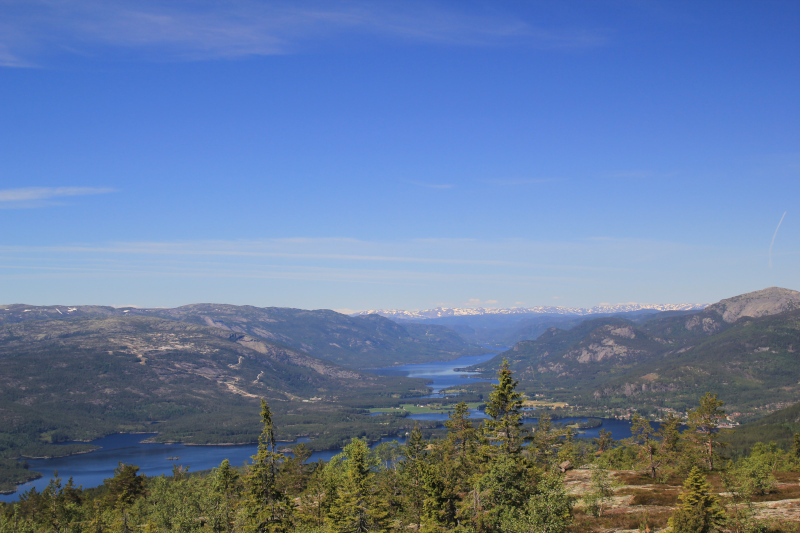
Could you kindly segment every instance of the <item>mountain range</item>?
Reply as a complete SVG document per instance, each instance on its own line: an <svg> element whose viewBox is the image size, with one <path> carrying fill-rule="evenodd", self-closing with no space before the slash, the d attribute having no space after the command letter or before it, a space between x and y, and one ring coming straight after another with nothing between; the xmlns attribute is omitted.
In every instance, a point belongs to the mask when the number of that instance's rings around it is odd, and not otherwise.
<svg viewBox="0 0 800 533"><path fill-rule="evenodd" d="M355 313L351 316L373 315L377 314L395 320L421 320L450 317L498 315L560 315L583 316L598 314L614 314L641 311L690 311L703 309L708 304L653 304L623 303L613 305L607 304L586 308L548 306L501 308L467 307L440 307L424 310L371 310Z"/></svg>
<svg viewBox="0 0 800 533"><path fill-rule="evenodd" d="M570 329L551 327L535 339L522 341L488 362L471 368L493 374L506 358L517 378L531 394L546 391L586 406L634 406L645 409L664 407L685 409L694 405L698 397L707 391L714 391L729 407L728 412L740 412L744 418L786 406L797 401L800 393L800 292L773 287L723 300L700 311L659 313L638 322L619 317L606 317L586 320Z"/></svg>
<svg viewBox="0 0 800 533"><path fill-rule="evenodd" d="M146 308L95 306L33 306L22 304L0 306L0 325L35 321L72 320L78 318L131 317L135 316L156 317L226 330L231 333L246 334L303 351L315 357L356 369L378 368L402 364L447 360L465 355L484 354L486 350L467 342L451 329L435 324L400 324L378 315L349 316L329 310L307 310L288 308L241 306L221 304L195 304L172 308Z"/></svg>
<svg viewBox="0 0 800 533"><path fill-rule="evenodd" d="M206 304L191 305L173 309L146 309L93 306L34 306L19 304L0 307L0 488L28 476L15 460L20 456L62 455L86 449L86 445L59 445L65 441L86 440L117 432L158 432L158 439L198 443L231 443L254 442L258 435L259 398L266 398L280 423L282 439L311 435L317 448L341 445L355 434L375 438L411 429L413 423L400 417L369 417L363 409L428 392L424 380L371 374L359 369L447 359L486 352L484 348L469 344L443 325L401 325L379 316L349 317L335 312Z"/></svg>
<svg viewBox="0 0 800 533"><path fill-rule="evenodd" d="M464 339L472 343L504 349L522 340L535 339L550 327L569 329L591 317L619 316L636 322L664 311L691 312L703 309L705 304L629 304L603 305L590 308L576 308L545 306L534 307L497 309L493 308L441 308L419 311L389 310L375 310L353 315L358 317L367 314L385 316L401 324L445 325L456 332Z"/></svg>
<svg viewBox="0 0 800 533"><path fill-rule="evenodd" d="M683 410L694 406L705 391L717 392L728 411L747 421L797 402L800 397L800 292L773 287L720 301L710 306L678 306L665 311L653 307L580 314L493 313L397 321L375 314L349 316L331 311L209 304L197 304L168 309L119 308L99 306L35 306L20 304L0 306L0 482L25 478L16 457L71 453L86 445L56 445L65 441L84 440L115 432L156 431L159 439L198 443L254 442L258 434L258 398L267 398L280 425L282 438L310 435L316 448L340 445L356 434L375 439L411 429L412 421L399 416L370 417L363 408L398 404L402 399L427 393L423 380L369 374L365 369L446 360L488 352L474 342L476 338L514 339L514 347L473 369L492 377L507 358L521 389L531 397L543 395L591 410L622 408L650 412L666 407ZM476 385L476 401L487 386Z"/></svg>

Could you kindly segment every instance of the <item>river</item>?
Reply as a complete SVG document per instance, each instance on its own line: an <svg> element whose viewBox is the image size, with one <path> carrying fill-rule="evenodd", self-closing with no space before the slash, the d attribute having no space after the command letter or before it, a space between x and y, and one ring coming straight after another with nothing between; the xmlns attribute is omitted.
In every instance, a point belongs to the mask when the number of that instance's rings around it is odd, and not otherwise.
<svg viewBox="0 0 800 533"><path fill-rule="evenodd" d="M16 501L22 493L34 487L39 491L43 490L57 471L64 483L71 476L75 484L87 488L100 485L106 479L111 477L119 462L140 466L140 473L150 476L169 475L174 465L185 465L190 467L190 471L199 471L217 467L226 458L232 465L239 466L250 461L256 450L256 444L215 446L151 443L141 442L155 435L151 434L115 434L90 442L101 448L90 453L49 459L28 459L31 470L42 473L43 477L19 486L17 492L7 495L0 495L0 501ZM483 362L491 358L495 353L478 356L469 356L446 362L438 362L377 369L373 373L384 375L400 375L423 378L432 380L433 397L441 397L443 389L472 382L477 378L456 369ZM603 418L601 426L585 430L582 436L597 437L600 429L610 430L616 440L630 436L630 422ZM313 453L309 461L327 460L339 453L338 449ZM447 413L409 415L411 419L447 420ZM485 414L474 409L471 413L472 418L485 418ZM559 419L558 423L573 423L580 418ZM526 423L536 419L525 419ZM388 437L382 441L394 440Z"/></svg>

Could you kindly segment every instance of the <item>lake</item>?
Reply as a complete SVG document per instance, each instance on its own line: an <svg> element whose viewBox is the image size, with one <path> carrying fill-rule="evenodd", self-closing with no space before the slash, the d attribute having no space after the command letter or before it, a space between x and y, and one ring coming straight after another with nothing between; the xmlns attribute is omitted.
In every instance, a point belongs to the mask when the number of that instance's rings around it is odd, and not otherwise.
<svg viewBox="0 0 800 533"><path fill-rule="evenodd" d="M370 370L370 372L380 375L401 376L427 379L432 380L431 386L433 394L426 397L443 397L441 390L477 381L495 381L478 377L476 372L457 371L457 369L485 362L497 355L497 352L474 356L464 356L451 361L414 364Z"/></svg>
<svg viewBox="0 0 800 533"><path fill-rule="evenodd" d="M189 466L190 472L210 469L218 466L226 458L236 467L248 462L256 452L257 445L196 446L179 444L147 443L140 442L156 435L151 434L115 434L90 442L101 449L89 453L50 459L28 459L31 470L43 473L43 477L19 486L17 492L7 495L0 495L0 501L16 501L20 494L34 487L39 491L43 490L57 471L64 484L70 476L76 485L81 485L85 488L101 485L105 479L113 477L114 470L120 462L140 466L140 473L150 476L170 475L174 465ZM378 369L371 372L383 375L399 375L423 378L432 380L433 396L442 396L440 391L447 388L472 382L477 378L456 369L486 361L496 354L462 357L452 361ZM602 426L586 430L581 436L596 437L600 429L610 430L616 440L630 436L630 422L604 418ZM320 459L327 461L341 450L313 452L309 462L315 462ZM410 419L446 420L448 415L444 413L410 415ZM483 412L471 409L471 418L487 418ZM581 418L560 419L557 423L573 423ZM388 437L380 442L392 441L395 437ZM290 443L278 443L280 448ZM404 438L397 437L397 441L404 442ZM525 419L529 423L535 419ZM297 442L307 442L306 438Z"/></svg>

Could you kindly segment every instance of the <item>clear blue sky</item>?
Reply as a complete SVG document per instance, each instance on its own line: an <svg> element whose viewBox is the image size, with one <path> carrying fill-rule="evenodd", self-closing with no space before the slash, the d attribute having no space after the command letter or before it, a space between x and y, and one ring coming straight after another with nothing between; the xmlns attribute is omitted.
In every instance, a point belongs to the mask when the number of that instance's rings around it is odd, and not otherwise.
<svg viewBox="0 0 800 533"><path fill-rule="evenodd" d="M168 306L205 302L340 309L427 308L439 305L510 306L706 302L774 285L800 290L800 3L788 1L392 2L213 2L0 0L0 303Z"/></svg>

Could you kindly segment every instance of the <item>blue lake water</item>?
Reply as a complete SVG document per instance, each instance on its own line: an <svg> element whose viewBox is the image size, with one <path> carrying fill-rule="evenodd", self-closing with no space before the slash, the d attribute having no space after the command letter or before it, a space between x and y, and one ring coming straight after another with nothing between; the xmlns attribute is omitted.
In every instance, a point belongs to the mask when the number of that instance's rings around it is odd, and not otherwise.
<svg viewBox="0 0 800 533"><path fill-rule="evenodd" d="M57 470L64 483L71 476L75 484L86 488L101 485L105 479L113 477L114 469L122 462L140 467L140 473L150 476L170 475L174 465L188 466L192 472L210 469L218 466L226 458L236 467L248 462L256 452L257 445L195 446L179 444L141 443L155 434L115 434L90 442L101 448L90 453L50 459L28 459L31 470L42 473L44 477L19 486L17 493L0 496L0 501L16 501L20 494L34 487L39 491L45 488ZM372 372L383 375L399 375L432 379L433 396L441 396L442 389L472 382L476 379L465 372L454 370L486 361L496 354L463 357L449 362L431 363L379 369ZM610 430L616 440L630 436L630 422L603 418L603 426L583 431L582 437L597 437L600 429ZM410 415L411 419L445 421L448 415L444 413ZM328 460L341 450L332 450L313 453L309 461ZM470 410L471 417L477 419L487 417L482 411ZM404 438L387 437L378 443L396 440L402 443ZM571 423L580 419L560 419L557 423Z"/></svg>
<svg viewBox="0 0 800 533"><path fill-rule="evenodd" d="M420 364L414 364L371 370L370 372L381 375L404 376L408 377L428 379L433 381L431 385L433 394L427 397L437 397L442 396L441 391L448 388L478 381L494 381L477 377L475 373L455 370L488 361L498 353L490 353L482 355L462 357L451 361Z"/></svg>

